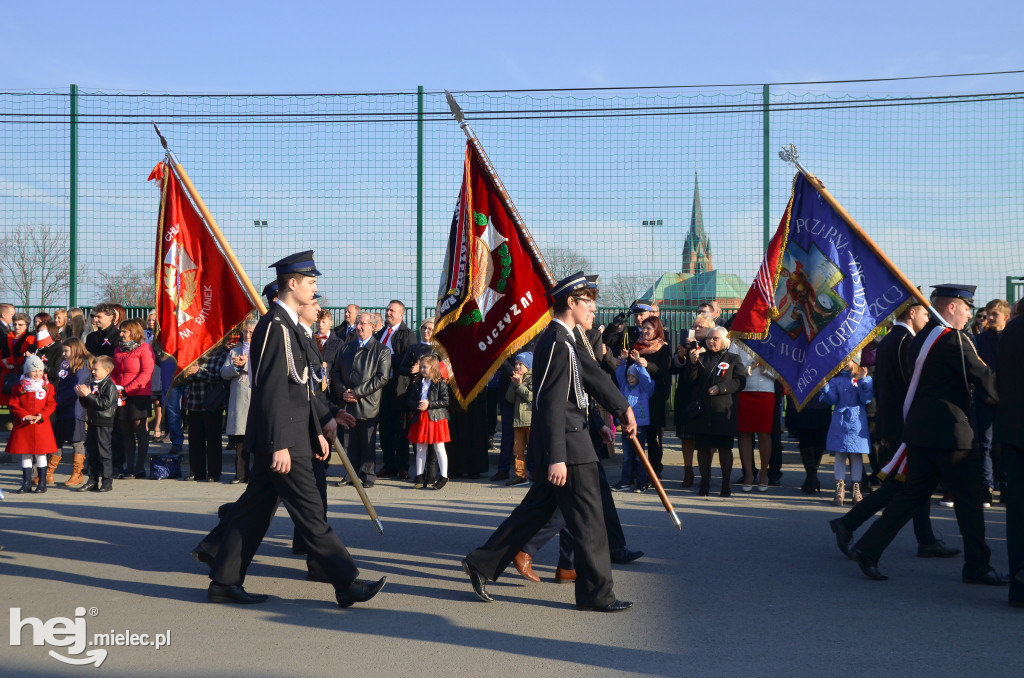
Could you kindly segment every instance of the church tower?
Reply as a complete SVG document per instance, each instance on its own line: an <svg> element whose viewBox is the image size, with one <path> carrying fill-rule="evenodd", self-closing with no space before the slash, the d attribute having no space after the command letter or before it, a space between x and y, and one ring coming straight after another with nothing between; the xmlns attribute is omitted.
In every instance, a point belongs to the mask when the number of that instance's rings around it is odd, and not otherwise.
<svg viewBox="0 0 1024 678"><path fill-rule="evenodd" d="M712 256L709 239L704 229L698 179L695 171L695 178L693 200L689 230L684 245L682 256L682 274L697 275L713 269Z"/></svg>

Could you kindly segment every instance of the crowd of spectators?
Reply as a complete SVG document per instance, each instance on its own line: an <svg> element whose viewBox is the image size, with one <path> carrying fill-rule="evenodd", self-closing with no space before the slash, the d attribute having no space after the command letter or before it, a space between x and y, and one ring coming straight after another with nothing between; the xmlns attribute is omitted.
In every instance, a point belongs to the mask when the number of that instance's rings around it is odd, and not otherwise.
<svg viewBox="0 0 1024 678"><path fill-rule="evenodd" d="M817 471L826 451L835 457L835 502L841 506L848 486L855 504L878 483L876 474L892 455L892 434L883 422L885 406L902 398L882 375L872 387L880 336L828 383L820 396L799 411L772 372L728 336L728 324L715 300L700 304L689 328L665 328L656 304L640 300L602 328L595 344L598 362L618 384L636 412L640 442L657 477L664 470L664 438L669 416L682 449L683 489L698 484L697 495L710 495L713 458L717 455L721 474L719 496L730 496L733 483L762 493L781 483L781 435L785 426L795 440L806 473L801 490L810 496L822 490ZM224 452L235 459L228 483L246 483L250 464L242 446L249 403L249 343L257 318L249 317L217 346L181 371L161 347L159 322L154 312L143 321L129 318L121 305L103 303L92 308L88 317L78 308L28 316L0 303L0 405L7 406L29 376L24 367L30 355L42 361L44 382L52 386L54 407L45 415L58 449L46 457L44 477L25 480L38 490L40 481L51 484L64 450L71 447L70 488L104 489L104 482L86 484L93 462L88 445L109 447L109 472L95 465L100 481L145 478L151 442L170 442L170 454L188 454L187 480L222 482ZM512 486L529 482L533 470L528 447L533 376L530 345L507 360L475 400L464 407L446 389L453 365L432 344L433 320L409 328L404 303L393 299L382 314L368 313L352 303L337 326L329 310L311 309L302 321L322 358L321 384L328 397L355 417L356 425L344 433L343 443L365 487L388 478L431 488L452 478L479 479L490 470L489 454L500 431L496 473L489 478ZM981 358L994 367L999 335L1021 306L995 299L977 312L969 328ZM974 415L989 503L999 491L1002 475L992 429L997 406L978 401ZM631 447L623 446L621 474L614 490L644 493L653 481ZM911 307L895 323L913 334L928 319L921 307ZM107 423L99 386L107 377L117 390L114 417ZM93 366L99 356L110 358L109 374L98 378ZM595 437L599 457L609 458L615 446ZM733 447L739 448L740 474L734 478ZM87 430L97 423L110 431L90 436Z"/></svg>

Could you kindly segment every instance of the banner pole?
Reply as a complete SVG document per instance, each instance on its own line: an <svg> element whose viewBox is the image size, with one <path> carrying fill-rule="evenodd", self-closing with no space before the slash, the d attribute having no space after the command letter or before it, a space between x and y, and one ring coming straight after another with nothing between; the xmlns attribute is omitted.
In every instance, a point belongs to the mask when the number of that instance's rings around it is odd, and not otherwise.
<svg viewBox="0 0 1024 678"><path fill-rule="evenodd" d="M554 278L530 233L505 188L494 167L474 131L465 120L463 112L454 98L449 92L445 91L446 97L453 114L467 138L482 159L484 167L492 181L504 205L512 216L516 226L522 235L535 259L540 263L541 273L545 284L549 289L554 287L557 282Z"/></svg>
<svg viewBox="0 0 1024 678"><path fill-rule="evenodd" d="M268 311L260 295L256 290L237 258L209 210L191 181L189 176L174 154L168 147L167 143L154 122L153 126L160 139L162 144L167 153L168 161L186 189L189 195L199 210L210 232L217 241L234 272L250 299L263 315Z"/></svg>
<svg viewBox="0 0 1024 678"><path fill-rule="evenodd" d="M628 437L633 444L634 448L645 467L654 486L659 496L675 527L681 531L682 527L680 520L649 460L638 440L635 436L626 436L624 431L624 437Z"/></svg>

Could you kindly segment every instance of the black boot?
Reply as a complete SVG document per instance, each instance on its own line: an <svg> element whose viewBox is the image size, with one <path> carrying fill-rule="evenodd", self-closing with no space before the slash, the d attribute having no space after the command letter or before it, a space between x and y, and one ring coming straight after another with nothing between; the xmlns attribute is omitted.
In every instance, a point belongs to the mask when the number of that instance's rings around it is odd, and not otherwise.
<svg viewBox="0 0 1024 678"><path fill-rule="evenodd" d="M23 468L23 485L16 492L17 494L28 493L32 493L32 467Z"/></svg>
<svg viewBox="0 0 1024 678"><path fill-rule="evenodd" d="M101 492L108 492L112 490L112 478L103 478L100 488L96 491Z"/></svg>
<svg viewBox="0 0 1024 678"><path fill-rule="evenodd" d="M414 479L414 483L413 485L414 489L419 489L425 487L425 481L424 474L418 474Z"/></svg>
<svg viewBox="0 0 1024 678"><path fill-rule="evenodd" d="M47 489L47 484L46 477L47 467L37 467L37 471L38 483L35 491L38 493L46 493Z"/></svg>
<svg viewBox="0 0 1024 678"><path fill-rule="evenodd" d="M80 492L91 491L98 491L99 483L99 479L94 474L88 478L88 480L83 486L79 487L76 491Z"/></svg>

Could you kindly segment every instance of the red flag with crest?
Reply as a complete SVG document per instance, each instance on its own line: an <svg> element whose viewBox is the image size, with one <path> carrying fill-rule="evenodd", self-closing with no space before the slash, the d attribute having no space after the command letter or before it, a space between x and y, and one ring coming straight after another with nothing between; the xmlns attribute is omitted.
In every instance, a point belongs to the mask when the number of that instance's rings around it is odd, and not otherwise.
<svg viewBox="0 0 1024 678"><path fill-rule="evenodd" d="M165 162L156 166L148 178L162 180L162 190L155 264L156 288L156 311L161 329L160 339L163 349L175 358L179 372L192 364L217 343L255 307L234 270L192 203L172 167Z"/></svg>
<svg viewBox="0 0 1024 678"><path fill-rule="evenodd" d="M504 360L525 344L544 328L550 319L544 263L510 204L506 203L473 143L467 142L462 186L452 223L437 306L437 316L433 340L443 347L452 364L452 390L463 405L471 401Z"/></svg>

